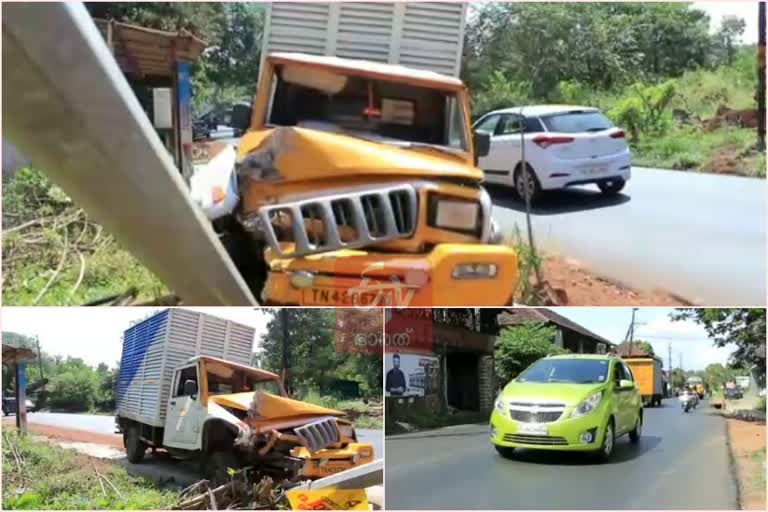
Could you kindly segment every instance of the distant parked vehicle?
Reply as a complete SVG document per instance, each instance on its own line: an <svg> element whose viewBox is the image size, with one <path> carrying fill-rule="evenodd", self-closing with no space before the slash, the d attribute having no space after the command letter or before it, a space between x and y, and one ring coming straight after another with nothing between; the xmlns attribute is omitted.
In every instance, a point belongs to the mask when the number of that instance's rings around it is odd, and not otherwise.
<svg viewBox="0 0 768 512"><path fill-rule="evenodd" d="M622 190L631 175L631 155L624 131L614 126L610 120L597 109L589 107L542 105L493 111L483 116L473 125L474 131L490 133L491 143L489 154L479 159L478 165L484 172L486 181L515 188L520 198L525 196L526 181L522 166L521 130L524 130L525 156L528 168L533 179L527 184L531 199L535 200L543 190L562 189L573 185L596 184L604 194L616 194Z"/></svg>
<svg viewBox="0 0 768 512"><path fill-rule="evenodd" d="M743 398L743 394L741 389L737 386L735 386L730 388L726 387L724 391L724 397L727 399L735 400Z"/></svg>
<svg viewBox="0 0 768 512"><path fill-rule="evenodd" d="M15 397L5 397L5 395L2 399L2 411L4 416L8 416L10 414L15 414L17 411L17 401ZM30 399L26 399L25 403L26 405L27 412L33 412L36 410L35 405Z"/></svg>

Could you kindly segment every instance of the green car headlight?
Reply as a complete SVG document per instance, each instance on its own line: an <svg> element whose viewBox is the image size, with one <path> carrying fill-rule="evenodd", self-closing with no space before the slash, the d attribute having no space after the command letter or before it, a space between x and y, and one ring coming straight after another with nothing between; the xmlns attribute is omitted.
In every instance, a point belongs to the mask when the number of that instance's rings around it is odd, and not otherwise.
<svg viewBox="0 0 768 512"><path fill-rule="evenodd" d="M501 395L500 395L496 398L495 403L495 408L498 413L503 414L505 413L505 407L504 402L501 397Z"/></svg>
<svg viewBox="0 0 768 512"><path fill-rule="evenodd" d="M603 391L599 391L591 395L577 405L575 409L572 411L571 416L573 418L584 416L593 412L598 406L601 400L603 395Z"/></svg>

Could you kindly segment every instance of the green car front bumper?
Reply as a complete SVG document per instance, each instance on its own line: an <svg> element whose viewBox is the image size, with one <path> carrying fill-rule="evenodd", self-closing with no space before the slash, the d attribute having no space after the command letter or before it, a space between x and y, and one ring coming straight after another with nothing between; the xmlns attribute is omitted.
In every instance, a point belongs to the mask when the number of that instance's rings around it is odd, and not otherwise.
<svg viewBox="0 0 768 512"><path fill-rule="evenodd" d="M530 428L533 424L526 424L513 420L507 415L503 415L496 410L492 414L490 422L491 443L497 446L505 447L566 451L591 451L601 449L608 421L602 406L595 411L579 418L567 418L568 412L564 414L565 418L552 423L535 425L544 431L538 432L523 431L526 427Z"/></svg>

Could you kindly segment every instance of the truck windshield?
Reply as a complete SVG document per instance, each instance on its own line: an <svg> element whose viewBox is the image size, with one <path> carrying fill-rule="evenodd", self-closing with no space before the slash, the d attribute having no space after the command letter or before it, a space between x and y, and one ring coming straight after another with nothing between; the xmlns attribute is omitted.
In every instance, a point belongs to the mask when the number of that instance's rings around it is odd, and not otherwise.
<svg viewBox="0 0 768 512"><path fill-rule="evenodd" d="M517 378L515 382L537 382L541 383L556 382L581 383L601 383L606 381L610 361L597 359L542 359L532 365Z"/></svg>
<svg viewBox="0 0 768 512"><path fill-rule="evenodd" d="M270 379L266 379L248 372L220 364L208 364L206 371L208 391L209 395L217 395L237 393L259 391L270 393L278 396L282 395L282 388L278 380Z"/></svg>
<svg viewBox="0 0 768 512"><path fill-rule="evenodd" d="M434 146L466 151L468 144L461 98L453 92L401 83L322 71L299 73L287 66L277 67L274 89L266 123L273 126L295 126L349 135L387 143L411 143L412 146L400 144L405 147Z"/></svg>

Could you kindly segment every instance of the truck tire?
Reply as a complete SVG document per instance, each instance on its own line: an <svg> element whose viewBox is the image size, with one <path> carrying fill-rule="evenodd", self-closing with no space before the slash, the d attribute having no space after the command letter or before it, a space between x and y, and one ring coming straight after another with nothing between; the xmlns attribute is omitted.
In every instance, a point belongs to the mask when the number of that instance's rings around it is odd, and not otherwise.
<svg viewBox="0 0 768 512"><path fill-rule="evenodd" d="M126 449L127 457L130 462L135 464L140 462L143 460L147 447L146 443L140 439L139 427L136 425L130 425L126 430L124 434L124 442Z"/></svg>
<svg viewBox="0 0 768 512"><path fill-rule="evenodd" d="M230 480L229 471L230 468L236 470L240 469L240 464L236 455L231 451L225 451L219 450L208 454L204 462L204 466L203 470L205 478L211 482L212 487L217 487L226 483Z"/></svg>

